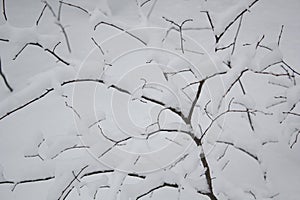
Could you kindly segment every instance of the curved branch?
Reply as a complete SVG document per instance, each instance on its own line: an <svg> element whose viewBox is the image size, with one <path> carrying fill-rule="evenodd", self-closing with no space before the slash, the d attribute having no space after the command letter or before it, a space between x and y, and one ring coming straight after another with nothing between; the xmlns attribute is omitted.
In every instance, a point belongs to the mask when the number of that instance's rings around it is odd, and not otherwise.
<svg viewBox="0 0 300 200"><path fill-rule="evenodd" d="M94 28L94 30L96 30L98 26L103 24L109 26L110 26L124 32L130 36L134 38L140 42L144 45L147 46L147 43L145 42L141 39L128 31L116 25L103 21L102 21L98 23L97 23Z"/></svg>
<svg viewBox="0 0 300 200"><path fill-rule="evenodd" d="M73 7L80 10L89 15L91 14L88 12L89 11L81 7L74 4L69 3L67 2L59 1L60 3L68 6Z"/></svg>
<svg viewBox="0 0 300 200"><path fill-rule="evenodd" d="M155 191L156 190L166 187L177 188L179 187L178 184L177 184L164 183L160 185L151 189L145 193L143 194L142 194L135 199L137 200Z"/></svg>
<svg viewBox="0 0 300 200"><path fill-rule="evenodd" d="M237 146L233 143L231 142L218 140L217 143L219 143L229 145L242 152L246 154L252 158L259 163L260 163L260 161L258 157L250 152L242 148Z"/></svg>

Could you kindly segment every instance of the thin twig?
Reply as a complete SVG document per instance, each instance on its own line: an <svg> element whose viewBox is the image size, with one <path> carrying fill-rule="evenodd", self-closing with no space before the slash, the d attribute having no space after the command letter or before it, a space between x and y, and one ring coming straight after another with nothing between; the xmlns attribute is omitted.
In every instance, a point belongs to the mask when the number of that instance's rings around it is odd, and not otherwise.
<svg viewBox="0 0 300 200"><path fill-rule="evenodd" d="M59 18L60 17L56 15L53 9L49 3L45 0L42 2L44 2L47 7L48 7L52 14L52 15L58 20L54 23L59 26L65 38L65 39L69 53L71 53L71 48L69 40L66 32L64 27L61 23ZM60 15L60 11L58 14ZM61 6L61 3L60 4Z"/></svg>
<svg viewBox="0 0 300 200"><path fill-rule="evenodd" d="M44 12L47 7L47 5L44 5L44 6L36 22L36 26L38 26L40 20Z"/></svg>
<svg viewBox="0 0 300 200"><path fill-rule="evenodd" d="M65 101L65 106L69 108L76 114L79 119L81 119L81 118L80 114L75 110L77 109L74 109L74 107L70 105Z"/></svg>
<svg viewBox="0 0 300 200"><path fill-rule="evenodd" d="M283 112L283 114L288 114L296 116L300 116L300 113L290 112Z"/></svg>
<svg viewBox="0 0 300 200"><path fill-rule="evenodd" d="M162 16L162 18L173 25L174 25L179 29L180 39L180 46L183 54L184 54L184 50L183 43L184 40L182 30L183 25L187 22L193 21L193 19L187 19L182 22L180 23L182 24L179 24L175 22L172 20L165 18L167 17ZM171 30L170 28L168 31ZM167 33L168 35L168 32Z"/></svg>
<svg viewBox="0 0 300 200"><path fill-rule="evenodd" d="M59 6L58 11L57 20L60 21L61 17L62 6L62 2L64 1L59 1Z"/></svg>
<svg viewBox="0 0 300 200"><path fill-rule="evenodd" d="M89 11L77 5L66 2L60 1L60 3L68 6L76 8L80 10L89 15L90 15Z"/></svg>
<svg viewBox="0 0 300 200"><path fill-rule="evenodd" d="M10 91L11 92L13 92L13 89L8 82L6 77L2 70L1 57L0 58L0 75L3 79L6 86Z"/></svg>
<svg viewBox="0 0 300 200"><path fill-rule="evenodd" d="M236 149L241 151L242 152L243 152L255 160L259 163L260 163L260 161L258 157L254 154L241 147L238 146L231 142L219 140L216 142L219 143L229 145L235 148Z"/></svg>
<svg viewBox="0 0 300 200"><path fill-rule="evenodd" d="M222 51L227 49L234 45L234 43L231 43L227 45L222 47L216 47L215 50L216 52L221 50Z"/></svg>
<svg viewBox="0 0 300 200"><path fill-rule="evenodd" d="M278 43L277 43L279 47L281 39L283 31L284 25L282 25L281 28L280 33L278 39Z"/></svg>
<svg viewBox="0 0 300 200"><path fill-rule="evenodd" d="M147 15L147 19L149 19L150 15L151 15L158 0L154 0L154 1Z"/></svg>
<svg viewBox="0 0 300 200"><path fill-rule="evenodd" d="M103 24L109 26L110 26L126 33L132 37L136 39L142 43L143 45L147 46L147 43L145 42L141 39L128 31L116 25L103 21L102 21L98 23L94 26L94 30L96 30L98 26Z"/></svg>
<svg viewBox="0 0 300 200"><path fill-rule="evenodd" d="M282 62L285 66L286 64L286 68L287 67L296 74L299 75L300 75L300 73L295 70L283 60L282 61Z"/></svg>
<svg viewBox="0 0 300 200"><path fill-rule="evenodd" d="M231 53L232 56L235 50L237 38L242 24L243 14L240 18L237 30L236 34L234 38L233 47Z"/></svg>
<svg viewBox="0 0 300 200"><path fill-rule="evenodd" d="M300 129L296 134L295 138L291 145L290 146L291 150L296 143L297 143L300 132Z"/></svg>
<svg viewBox="0 0 300 200"><path fill-rule="evenodd" d="M93 37L91 37L91 39L94 43L99 49L102 55L104 55L104 52L100 45L97 43Z"/></svg>
<svg viewBox="0 0 300 200"><path fill-rule="evenodd" d="M6 12L5 1L6 0L3 0L2 3L3 7L2 5L3 9L3 13L5 21L9 20L7 18Z"/></svg>
<svg viewBox="0 0 300 200"><path fill-rule="evenodd" d="M255 5L259 0L256 0L252 2L248 7L248 8L245 9L238 14L233 21L232 21L227 25L222 33L217 36L216 37L216 43L218 43L222 37L233 24L246 12L250 10L249 9Z"/></svg>
<svg viewBox="0 0 300 200"><path fill-rule="evenodd" d="M71 48L67 33L66 33L65 29L61 23L59 22L55 23L60 27L65 38L67 46L69 53L71 53Z"/></svg>
<svg viewBox="0 0 300 200"><path fill-rule="evenodd" d="M147 0L141 4L140 7L142 7L146 4L152 0Z"/></svg>

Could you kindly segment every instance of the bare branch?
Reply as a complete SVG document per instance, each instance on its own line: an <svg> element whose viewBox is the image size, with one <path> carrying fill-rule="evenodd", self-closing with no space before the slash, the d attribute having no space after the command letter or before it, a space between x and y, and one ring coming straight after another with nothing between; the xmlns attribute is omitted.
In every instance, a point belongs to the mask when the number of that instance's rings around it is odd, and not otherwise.
<svg viewBox="0 0 300 200"><path fill-rule="evenodd" d="M6 86L9 90L11 92L13 92L13 89L8 82L6 77L2 70L2 66L1 57L0 58L0 75L3 79Z"/></svg>
<svg viewBox="0 0 300 200"><path fill-rule="evenodd" d="M146 4L152 0L147 0L143 2L140 6L141 7L142 7Z"/></svg>
<svg viewBox="0 0 300 200"><path fill-rule="evenodd" d="M71 64L69 63L64 60L58 55L54 52L55 49L58 44L60 44L60 42L57 44L56 45L53 50L47 49L49 48L45 48L39 43L35 43L29 42L31 43L27 43L22 50L23 51L25 47L27 47L29 45L36 46L51 54L59 60L57 61L59 61L68 66L69 65ZM0 41L7 42L9 42L9 39L0 39ZM21 53L20 51L19 53Z"/></svg>
<svg viewBox="0 0 300 200"><path fill-rule="evenodd" d="M53 16L53 17L57 18L57 17L53 9L47 1L48 0L42 0L43 4L44 2L45 4L48 8L52 14Z"/></svg>
<svg viewBox="0 0 300 200"><path fill-rule="evenodd" d="M256 50L258 48L260 44L263 40L265 36L264 34L259 41L258 41L256 45Z"/></svg>
<svg viewBox="0 0 300 200"><path fill-rule="evenodd" d="M104 54L104 52L101 47L95 40L92 36L91 39L98 48L100 51L103 56Z"/></svg>
<svg viewBox="0 0 300 200"><path fill-rule="evenodd" d="M283 60L282 59L282 63L291 70L291 71L300 76L300 73L295 70Z"/></svg>
<svg viewBox="0 0 300 200"><path fill-rule="evenodd" d="M273 103L270 105L266 106L267 110L268 109L275 106L279 105L283 103L284 103L288 102L285 100L284 100L277 102Z"/></svg>
<svg viewBox="0 0 300 200"><path fill-rule="evenodd" d="M104 120L105 119L101 119L99 120L98 120L95 122L89 125L88 128L91 128L97 124Z"/></svg>
<svg viewBox="0 0 300 200"><path fill-rule="evenodd" d="M203 80L199 82L199 84L196 95L193 102L192 101L191 109L190 107L189 113L187 119L189 123L190 124L191 124L192 114L193 116L194 109L199 98L202 90L202 88L205 82L205 80Z"/></svg>
<svg viewBox="0 0 300 200"><path fill-rule="evenodd" d="M280 43L283 31L284 25L282 25L281 28L279 35L277 44L278 44L279 47Z"/></svg>
<svg viewBox="0 0 300 200"><path fill-rule="evenodd" d="M0 41L5 42L9 42L9 39L6 39L0 38Z"/></svg>
<svg viewBox="0 0 300 200"><path fill-rule="evenodd" d="M192 137L193 139L193 134L189 131L177 129L167 129L161 128L163 129L159 129L152 132L145 134L141 134L143 135L147 135L146 139L150 138L152 136L157 133L164 132L177 132L184 133Z"/></svg>
<svg viewBox="0 0 300 200"><path fill-rule="evenodd" d="M47 5L44 5L44 6L36 22L36 26L38 26L40 20L44 12L47 7Z"/></svg>
<svg viewBox="0 0 300 200"><path fill-rule="evenodd" d="M300 116L300 114L299 113L291 112L283 112L283 114L288 114L296 116Z"/></svg>
<svg viewBox="0 0 300 200"><path fill-rule="evenodd" d="M224 150L222 154L217 158L217 161L220 161L225 155L228 149L229 145L227 145Z"/></svg>
<svg viewBox="0 0 300 200"><path fill-rule="evenodd" d="M158 0L154 0L154 1L147 15L147 19L149 19L150 15L151 15Z"/></svg>
<svg viewBox="0 0 300 200"><path fill-rule="evenodd" d="M180 23L182 24L179 24L163 16L162 18L173 25L174 25L179 29L180 39L180 46L183 54L184 54L184 50L183 43L184 40L182 32L182 28L184 24L188 22L193 21L193 19L187 19L182 22ZM167 33L168 35L168 32Z"/></svg>
<svg viewBox="0 0 300 200"><path fill-rule="evenodd" d="M64 1L59 1L59 6L58 11L57 20L60 21L61 17L62 3Z"/></svg>
<svg viewBox="0 0 300 200"><path fill-rule="evenodd" d="M3 14L5 21L9 20L7 18L6 11L5 0L3 0L2 3L3 10Z"/></svg>
<svg viewBox="0 0 300 200"><path fill-rule="evenodd" d="M71 3L60 1L61 4L76 8L77 9L78 9L89 15L90 15L89 11L83 8L82 7Z"/></svg>
<svg viewBox="0 0 300 200"><path fill-rule="evenodd" d="M23 157L28 158L36 158L36 157L43 161L45 160L41 157L41 155L40 154L36 154L34 155L26 155Z"/></svg>
<svg viewBox="0 0 300 200"><path fill-rule="evenodd" d="M58 200L62 199L62 198L64 194L67 190L72 184L75 180L78 180L79 175L90 165L87 165L81 169L74 177L70 182L65 188L62 192L59 198L58 199ZM66 196L68 196L69 192L68 193L67 191ZM72 190L71 188L70 192ZM64 197L63 199L65 199Z"/></svg>
<svg viewBox="0 0 300 200"><path fill-rule="evenodd" d="M246 12L258 2L260 0L255 0L247 7L249 8L245 9L236 16L233 21L232 21L227 25L222 33L217 36L216 37L216 42L217 44L222 37L233 24Z"/></svg>
<svg viewBox="0 0 300 200"><path fill-rule="evenodd" d="M222 98L219 103L218 108L220 108L223 100L226 96L231 90L233 87L240 79L245 72L249 70L247 69L243 69L245 70L242 70L236 80L233 82L222 96Z"/></svg>
<svg viewBox="0 0 300 200"><path fill-rule="evenodd" d="M299 132L297 132L294 140L290 145L291 150L296 143L297 143L300 132L300 130L297 131Z"/></svg>
<svg viewBox="0 0 300 200"><path fill-rule="evenodd" d="M65 101L65 106L71 109L76 115L80 120L81 118L80 114L75 110L77 109L74 109L74 107L70 105Z"/></svg>
<svg viewBox="0 0 300 200"><path fill-rule="evenodd" d="M225 50L229 48L235 44L233 43L231 43L223 47L216 47L215 50L216 52L222 50L220 51Z"/></svg>
<svg viewBox="0 0 300 200"><path fill-rule="evenodd" d="M141 42L143 45L147 46L147 43L145 42L141 39L128 31L120 27L113 24L102 21L100 22L95 25L94 30L96 30L98 26L103 24L104 25L110 26L124 32L134 38Z"/></svg>
<svg viewBox="0 0 300 200"><path fill-rule="evenodd" d="M214 26L212 20L208 11L202 11L200 12L205 13L207 17L212 30L214 31Z"/></svg>
<svg viewBox="0 0 300 200"><path fill-rule="evenodd" d="M52 52L55 52L56 48L62 43L60 42L58 42L53 48Z"/></svg>
<svg viewBox="0 0 300 200"><path fill-rule="evenodd" d="M136 200L140 199L145 196L146 196L151 193L159 189L166 187L178 188L179 186L177 184L173 184L167 183L166 182L162 184L153 188L146 192L147 193L142 194L136 198Z"/></svg>
<svg viewBox="0 0 300 200"><path fill-rule="evenodd" d="M12 181L8 181L0 182L0 184L14 184L14 185L11 190L12 191L14 191L17 186L21 184L28 183L41 182L51 180L55 178L54 176L48 176L50 177L40 178L34 179L24 180L17 182L16 183Z"/></svg>
<svg viewBox="0 0 300 200"><path fill-rule="evenodd" d="M55 23L60 27L65 38L65 39L69 53L71 53L71 48L67 33L66 33L65 29L61 23L59 22Z"/></svg>
<svg viewBox="0 0 300 200"><path fill-rule="evenodd" d="M232 56L235 50L237 38L242 24L243 15L241 15L238 26L236 34L234 38L233 47L231 53Z"/></svg>
<svg viewBox="0 0 300 200"><path fill-rule="evenodd" d="M260 161L258 157L250 152L246 150L245 149L235 145L234 143L226 141L218 140L217 143L220 143L232 146L233 147L238 150L239 150L244 153L246 154L255 160L259 163L260 163Z"/></svg>
<svg viewBox="0 0 300 200"><path fill-rule="evenodd" d="M184 49L184 51L196 54L202 55L206 54L198 51L186 49ZM183 50L180 48L175 48L175 50Z"/></svg>
<svg viewBox="0 0 300 200"><path fill-rule="evenodd" d="M217 200L217 198L214 193L213 191L213 187L211 174L211 170L206 158L206 155L203 153L201 153L200 158L201 162L203 166L206 170L205 169L205 174L206 180L208 185L209 193L206 193L207 196L212 200Z"/></svg>
<svg viewBox="0 0 300 200"><path fill-rule="evenodd" d="M71 48L67 33L66 32L64 26L61 24L60 19L60 9L59 10L58 17L55 13L53 9L49 3L45 0L43 0L43 1L47 7L48 7L52 14L52 15L58 20L54 23L59 26L65 38L65 39L69 53L71 53ZM60 3L60 8L61 8L62 3Z"/></svg>
<svg viewBox="0 0 300 200"><path fill-rule="evenodd" d="M62 150L58 153L55 155L50 158L53 159L54 159L63 153L70 150L79 149L86 149L91 148L89 146L79 145L75 144L77 145L74 145L70 147L68 147Z"/></svg>

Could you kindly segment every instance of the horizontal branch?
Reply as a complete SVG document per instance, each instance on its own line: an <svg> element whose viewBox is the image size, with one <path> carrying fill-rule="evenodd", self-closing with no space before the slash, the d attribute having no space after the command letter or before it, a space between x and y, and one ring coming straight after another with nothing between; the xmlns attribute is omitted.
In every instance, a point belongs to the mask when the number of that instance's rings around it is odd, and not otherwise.
<svg viewBox="0 0 300 200"><path fill-rule="evenodd" d="M283 112L283 114L288 114L296 116L300 116L300 113L290 112Z"/></svg>
<svg viewBox="0 0 300 200"><path fill-rule="evenodd" d="M48 89L40 95L33 99L11 110L5 114L0 117L0 121L1 120L18 111L26 107L43 98L49 94L50 93L54 91L54 88L50 88ZM183 120L187 120L186 119L183 114L183 113L172 107L169 107L165 105L167 104L152 98L145 96L140 97L150 102L161 106L164 107L169 110L175 114L180 116ZM65 81L62 84L61 82L61 86L63 86L76 83L87 82L93 82L105 85L105 83L103 80L99 79L92 79L86 78L88 79L76 79ZM120 92L129 95L133 95L129 91L119 87L120 86L112 85L111 85L107 88L112 88Z"/></svg>

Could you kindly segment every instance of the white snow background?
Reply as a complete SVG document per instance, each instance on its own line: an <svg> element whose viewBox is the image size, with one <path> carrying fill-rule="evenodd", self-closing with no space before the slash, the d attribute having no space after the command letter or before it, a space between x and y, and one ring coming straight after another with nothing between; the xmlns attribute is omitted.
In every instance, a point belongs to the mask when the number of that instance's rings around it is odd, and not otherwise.
<svg viewBox="0 0 300 200"><path fill-rule="evenodd" d="M88 116L95 111L98 119L113 119L116 110L118 119L123 119L119 125L131 133L140 136L144 127L151 123L159 111L157 107L135 102L127 106L122 104L131 98L140 99L147 91L140 91L135 87L144 85L140 76L157 83L166 84L160 73L160 66L143 67L124 76L121 82L117 82L131 67L145 64L148 58L154 58L156 62L168 64L177 69L188 64L171 57L167 59L163 53L138 51L120 58L109 70L102 74L104 68L103 57L91 39L92 36L99 44L120 31L107 26L99 26L95 32L93 27L102 20L119 25L126 28L161 27L167 28L171 26L161 16L179 22L192 17L193 22L188 22L186 27L210 27L205 15L200 12L203 7L199 0L158 0L148 21L147 15L154 0L139 9L135 0L69 1L88 9L91 15L67 6L62 6L61 19L68 34L72 52L68 52L64 37L47 8L37 27L36 21L44 5L40 0L6 0L7 22L0 16L0 39L10 39L9 43L0 41L0 52L2 69L14 91L11 94L0 77L0 116L42 94L48 88L55 88L54 92L26 107L0 120L0 181L8 180L19 181L26 179L54 176L61 177L63 181L69 181L73 176L69 169L76 165L78 172L86 162L97 162L84 150L72 150L56 157L61 150L79 143L78 131L85 131L86 126L94 122L94 117ZM299 126L299 119L291 120L290 124L280 125L283 116L258 116L254 121L256 133L250 132L247 120L241 120L242 115L230 115L226 120L224 131L219 139L229 141L261 157L264 163L260 167L266 167L268 172L268 184L264 183L257 163L230 147L226 154L226 160L231 160L222 177L217 178L221 170L215 169L215 191L225 191L234 199L254 199L236 188L256 188L261 199L268 194L259 194L271 188L276 200L297 200L300 195L300 147L299 142L290 148L288 130ZM238 38L239 42L254 43L265 34L264 44L269 45L276 43L282 24L284 28L279 49L252 66L255 71L279 60L283 57L296 71L300 71L300 37L300 0L261 0L243 16L242 28ZM12 193L13 184L0 184L0 199L6 200L17 199L59 199L59 187L66 183L53 180L17 185ZM68 199L92 199L97 187L109 184L111 189L104 189L99 192L96 199L113 199L124 181L125 175L116 173L109 177L90 177L86 187L82 187L80 195L73 189ZM249 106L263 108L269 104L270 100L265 94L277 94L280 90L267 84L268 80L258 75L242 79L250 95L237 97L239 101ZM208 0L208 4L214 9L215 33L221 33L228 21L252 1L226 0ZM71 85L60 87L61 82L75 78L79 73L79 77L96 78L103 74L105 82L109 84L116 83L131 91L137 89L132 97L114 93L105 86L95 87L95 83L83 83L74 89ZM150 144L134 141L122 149L131 152L141 152L154 151L171 144L161 138L169 137L181 141L183 146L189 146L189 140L180 135L167 134L153 139ZM176 180L177 176L170 173L154 172L136 189L123 187L126 192L122 199L128 199L136 192L143 192L164 179L184 184L184 180ZM126 35L118 41L118 37L103 44L103 48L109 48L110 52L104 59L109 64L115 56L131 48L139 48L143 46ZM174 189L164 188L142 199L208 199L188 189L183 190L180 194ZM202 45L204 51L213 52L213 39L212 30L188 30L183 33ZM136 168L141 171L165 165L181 153L181 149L173 144L172 149L159 154L153 154L154 161L159 156L162 163L144 163ZM116 151L104 161L115 167L124 169L131 168L135 158ZM55 51L72 65L67 66L58 61L50 54L35 46L27 46L14 61L13 58L27 42L38 42L46 48L52 49L58 41L62 41ZM224 78L224 88L229 87L235 75L247 65L252 54L248 52L249 57L235 57L233 62L242 68L235 68L231 76ZM181 98L177 103L172 93L163 88L166 95L162 96L150 88L148 93L174 106L178 104L184 108L185 103ZM191 173L197 168L193 155L198 155L201 151L191 148L182 170ZM95 151L103 151L110 143L100 139L95 134L83 141L95 146ZM165 112L163 119L164 127L178 127L189 130L178 122L178 118ZM160 48L158 40L163 36L150 32L137 32L154 47ZM299 101L300 85L290 88L286 95L291 103ZM118 129L105 120L102 125L105 132L111 132L110 137L119 139ZM175 40L172 45L179 47L179 36L174 31L170 37ZM208 155L208 160L222 154L223 147ZM65 102L75 107L83 120L79 120ZM24 155L33 155L41 152L44 162L37 158L25 158ZM185 80L175 79L168 87L174 88ZM218 46L230 44L231 40L225 36ZM280 141L259 147L256 142L273 141ZM58 9L59 1L49 0L55 11ZM41 149L36 148L43 138L47 138ZM212 93L215 102L222 95ZM200 71L201 75L210 75L210 71ZM194 184L203 187L203 180ZM213 136L206 139L215 142L216 138ZM225 195L220 194L219 199L228 199ZM128 179L128 183L135 183L135 179ZM212 159L211 166L217 166ZM240 46L236 51L244 51ZM119 160L125 161L119 166ZM132 126L127 125L134 122Z"/></svg>

